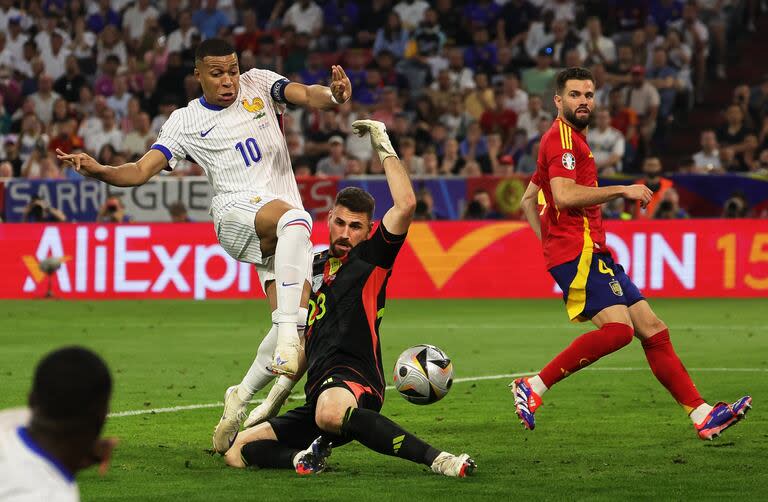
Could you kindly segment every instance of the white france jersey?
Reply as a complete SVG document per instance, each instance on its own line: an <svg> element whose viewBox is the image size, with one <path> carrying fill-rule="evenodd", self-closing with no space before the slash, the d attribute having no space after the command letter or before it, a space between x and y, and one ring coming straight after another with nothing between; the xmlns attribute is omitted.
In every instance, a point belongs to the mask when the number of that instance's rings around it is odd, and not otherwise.
<svg viewBox="0 0 768 502"><path fill-rule="evenodd" d="M76 502L80 500L78 487L72 475L54 459L40 448L27 434L25 426L29 419L29 411L25 409L0 410L0 502L30 502L34 501L55 502Z"/></svg>
<svg viewBox="0 0 768 502"><path fill-rule="evenodd" d="M241 199L269 196L283 200L296 208L303 209L281 125L281 115L285 107L285 87L290 82L285 77L268 70L252 69L240 75L240 89L235 102L224 108L209 103L202 97L173 112L163 126L152 148L161 151L167 159L172 170L178 161L189 157L203 168L213 188L213 194L210 211L214 218L229 205Z"/></svg>

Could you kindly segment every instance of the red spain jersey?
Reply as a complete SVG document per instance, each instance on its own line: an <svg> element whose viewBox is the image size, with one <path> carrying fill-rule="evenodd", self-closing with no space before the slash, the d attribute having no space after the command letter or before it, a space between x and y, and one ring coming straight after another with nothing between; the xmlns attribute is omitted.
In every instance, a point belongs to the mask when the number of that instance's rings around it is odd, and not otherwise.
<svg viewBox="0 0 768 502"><path fill-rule="evenodd" d="M548 269L576 258L585 250L596 253L608 252L605 243L605 234L602 223L601 210L599 205L582 208L573 208L558 210L554 202L549 180L558 177L573 179L577 184L590 187L597 187L597 171L593 156L586 141L585 135L575 130L558 118L542 137L537 162L537 169L531 181L541 188L546 203L541 216L541 228L544 257Z"/></svg>

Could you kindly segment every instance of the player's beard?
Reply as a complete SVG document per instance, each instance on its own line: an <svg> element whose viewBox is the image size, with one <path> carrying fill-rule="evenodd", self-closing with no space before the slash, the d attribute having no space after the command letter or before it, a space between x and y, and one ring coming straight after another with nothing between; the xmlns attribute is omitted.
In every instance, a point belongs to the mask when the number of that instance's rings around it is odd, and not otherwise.
<svg viewBox="0 0 768 502"><path fill-rule="evenodd" d="M329 248L329 252L330 256L337 258L341 258L347 255L352 248L351 242L347 239L339 238L330 243ZM348 246L348 249L344 248L339 248L340 245Z"/></svg>
<svg viewBox="0 0 768 502"><path fill-rule="evenodd" d="M591 120L591 111L586 107L580 107L576 109L578 110L585 110L588 112L585 118L579 118L576 114L576 110L572 110L569 109L564 106L563 109L563 114L566 120L574 126L579 130L585 129L589 124Z"/></svg>

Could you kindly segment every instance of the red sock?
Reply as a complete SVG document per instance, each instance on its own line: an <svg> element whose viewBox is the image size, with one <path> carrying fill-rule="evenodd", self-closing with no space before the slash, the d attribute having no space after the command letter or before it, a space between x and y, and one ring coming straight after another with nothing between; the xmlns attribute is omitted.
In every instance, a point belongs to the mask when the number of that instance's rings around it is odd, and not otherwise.
<svg viewBox="0 0 768 502"><path fill-rule="evenodd" d="M572 373L625 346L632 341L634 331L630 326L620 323L606 323L599 329L584 334L574 340L571 345L559 354L540 371L539 376L548 388Z"/></svg>
<svg viewBox="0 0 768 502"><path fill-rule="evenodd" d="M670 340L668 329L664 329L642 343L648 362L653 373L659 381L670 393L679 404L685 408L688 413L705 402L701 397L684 366L675 352Z"/></svg>

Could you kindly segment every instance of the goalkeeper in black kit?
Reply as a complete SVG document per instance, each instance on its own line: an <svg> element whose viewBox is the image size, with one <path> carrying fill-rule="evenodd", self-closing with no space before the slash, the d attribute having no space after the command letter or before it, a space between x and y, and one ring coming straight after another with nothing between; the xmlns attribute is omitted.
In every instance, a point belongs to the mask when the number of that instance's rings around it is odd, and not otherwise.
<svg viewBox="0 0 768 502"><path fill-rule="evenodd" d="M382 123L369 120L353 122L353 131L359 135L370 134L371 142L382 163L394 203L372 233L374 200L370 194L358 188L346 188L339 192L329 216L330 248L314 262L315 277L306 336L307 376L305 404L282 415L268 420L240 433L224 456L232 467L250 467L295 469L298 474L319 473L324 469L332 448L354 440L379 453L399 457L428 466L436 473L462 478L475 470L476 464L467 454L456 455L434 448L379 413L383 403L385 387L382 365L379 333L386 297L386 286L396 257L405 240L415 207L415 196L406 170L395 153Z"/></svg>

